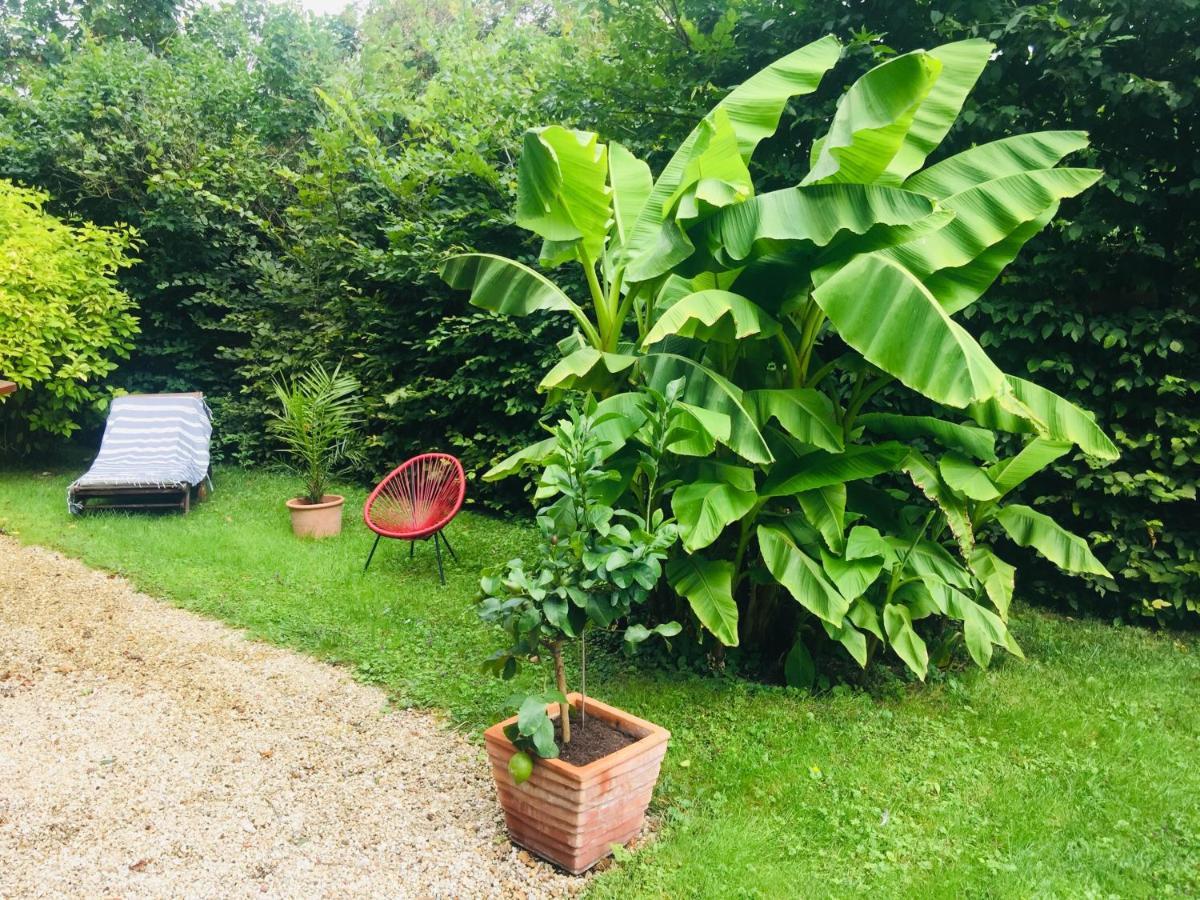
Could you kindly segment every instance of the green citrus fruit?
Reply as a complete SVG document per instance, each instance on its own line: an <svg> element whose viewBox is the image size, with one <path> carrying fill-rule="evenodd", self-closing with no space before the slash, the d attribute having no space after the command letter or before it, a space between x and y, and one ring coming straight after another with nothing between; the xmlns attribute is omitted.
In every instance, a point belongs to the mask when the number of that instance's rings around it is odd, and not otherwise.
<svg viewBox="0 0 1200 900"><path fill-rule="evenodd" d="M510 759L508 766L508 770L512 776L515 784L520 784L526 781L531 776L533 768L533 763L531 758L527 753L518 751Z"/></svg>

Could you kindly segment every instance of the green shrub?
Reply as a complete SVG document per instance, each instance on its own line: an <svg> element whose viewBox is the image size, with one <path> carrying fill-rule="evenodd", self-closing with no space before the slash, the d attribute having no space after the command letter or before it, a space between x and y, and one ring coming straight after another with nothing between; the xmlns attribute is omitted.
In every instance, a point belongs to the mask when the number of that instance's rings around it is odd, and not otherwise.
<svg viewBox="0 0 1200 900"><path fill-rule="evenodd" d="M843 50L832 36L797 49L747 80L704 117L657 176L622 145L600 143L596 134L553 126L527 131L519 172L517 222L543 238L541 266L579 265L588 287L583 303L529 266L491 254L464 254L447 261L443 277L482 307L516 317L544 311L569 315L577 328L539 387L547 392L597 391L623 424L601 454L614 481L636 490L640 453L629 442L648 427L638 391L684 384L677 398L686 418L668 440L670 492L646 502L647 516L671 507L685 550L667 568L667 579L705 628L725 646L749 645L775 659L794 680L812 673L809 646L826 638L840 644L864 668L879 648L888 648L923 679L933 656L915 622L931 617L958 621L972 659L986 667L996 647L1021 653L1006 627L1016 568L996 554L999 540L1034 550L1066 572L1112 579L1084 540L1010 494L1074 447L1102 462L1119 455L1091 414L1032 382L1002 372L953 317L974 304L1066 199L1086 191L1102 173L1058 164L1088 143L1082 132L1048 131L993 141L927 165L993 54L994 46L978 38L899 55L871 69L846 90L798 185L758 194L748 166L758 144L773 133L788 102L815 91ZM499 477L558 452L554 441L541 441L496 468ZM880 392L889 387L925 406L924 415L898 415ZM1015 452L996 451L997 432L1009 433ZM538 484L544 491L556 467L549 465Z"/></svg>
<svg viewBox="0 0 1200 900"><path fill-rule="evenodd" d="M0 375L15 382L21 390L0 402L0 445L7 450L27 450L48 437L65 437L80 427L83 414L103 410L112 390L105 380L120 359L129 355L138 327L132 300L117 286L116 273L134 263L135 232L130 228L65 223L44 210L48 195L0 180Z"/></svg>

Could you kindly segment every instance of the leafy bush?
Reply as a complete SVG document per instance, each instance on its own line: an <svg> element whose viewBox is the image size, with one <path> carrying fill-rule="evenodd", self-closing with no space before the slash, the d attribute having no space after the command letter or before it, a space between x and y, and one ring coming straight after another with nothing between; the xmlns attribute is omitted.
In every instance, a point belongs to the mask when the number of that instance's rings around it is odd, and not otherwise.
<svg viewBox="0 0 1200 900"><path fill-rule="evenodd" d="M484 308L519 316L541 311L568 313L578 328L541 384L547 391L594 390L627 408L624 419L637 429L635 385L687 384L678 401L690 427L670 444L676 486L669 496L686 552L668 566L668 579L705 627L725 645L750 644L772 652L780 635L795 631L793 601L806 611L789 657L804 660L813 619L864 668L877 647L889 647L918 677L925 678L930 652L912 623L936 615L960 621L971 657L986 666L996 646L1020 653L1005 625L1016 569L996 555L990 540L1004 535L1068 572L1112 578L1084 541L1030 506L1000 501L1074 446L1104 461L1118 454L1089 413L1031 382L1003 373L952 316L974 304L1026 242L1054 218L1060 202L1093 185L1100 172L1056 166L1087 141L1079 132L1041 132L984 144L925 168L925 160L945 136L995 48L975 39L898 56L875 67L847 89L798 186L757 194L747 165L758 143L773 132L790 98L813 92L842 51L831 36L787 55L733 91L691 133L657 177L620 144L602 145L596 135L553 126L528 131L520 166L517 222L543 238L542 266L576 262L583 268L593 314L534 269L491 254L466 254L448 261L443 276ZM900 384L929 408L923 416L868 411L871 399ZM556 451L544 440L493 470L500 477ZM617 479L638 457L614 441L603 454ZM1033 436L1011 456L997 456L997 432Z"/></svg>
<svg viewBox="0 0 1200 900"><path fill-rule="evenodd" d="M69 224L44 210L48 197L42 192L22 188L0 179L0 343L0 375L15 382L22 390L0 401L0 446L9 451L26 451L49 436L68 436L79 427L84 413L102 411L112 391L105 381L121 357L127 357L138 329L133 302L117 285L116 273L134 263L135 231L126 227L103 228L90 223Z"/></svg>
<svg viewBox="0 0 1200 900"><path fill-rule="evenodd" d="M599 79L590 89L601 103L592 121L619 123L621 139L646 150L666 145L676 119L668 113L686 92L692 108L824 29L850 36L843 70L827 77L811 103L794 109L754 165L759 186L780 187L796 183L807 169L807 150L847 83L900 48L980 37L997 44L995 55L938 153L950 154L997 137L1069 125L1088 132L1091 145L1078 151L1082 163L1105 171L1099 182L1036 238L981 301L963 313L963 322L1003 369L1035 379L1096 413L1121 451L1121 459L1099 469L1081 452L1068 453L1017 491L1094 541L1119 584L1068 579L1023 552L1025 594L1073 607L1179 624L1200 622L1200 533L1194 513L1195 486L1200 480L1199 384L1190 365L1200 341L1197 201L1194 137L1199 111L1195 54L1200 28L1192 0L1091 0L1012 3L1007 0L952 0L936 3L848 4L835 0L814 0L782 17L774 0L750 0L734 5L685 0L658 14L636 0L605 4L611 32L623 41ZM621 97L632 88L643 94L635 112Z"/></svg>

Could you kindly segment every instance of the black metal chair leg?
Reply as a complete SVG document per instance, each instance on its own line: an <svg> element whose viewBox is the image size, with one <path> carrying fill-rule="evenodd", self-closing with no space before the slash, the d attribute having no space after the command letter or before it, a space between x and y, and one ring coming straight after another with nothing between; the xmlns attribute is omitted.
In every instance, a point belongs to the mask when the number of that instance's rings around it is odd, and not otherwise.
<svg viewBox="0 0 1200 900"><path fill-rule="evenodd" d="M382 535L377 534L376 538L364 566L364 573L366 572L373 557L373 555L378 545L380 539Z"/></svg>
<svg viewBox="0 0 1200 900"><path fill-rule="evenodd" d="M440 542L438 539L438 534L435 532L433 536L434 542L440 581L443 586L445 585L445 580L443 568L442 558L440 550Z"/></svg>
<svg viewBox="0 0 1200 900"><path fill-rule="evenodd" d="M454 561L458 564L459 559L452 547L443 529L442 531L438 532L441 538Z"/></svg>
<svg viewBox="0 0 1200 900"><path fill-rule="evenodd" d="M415 541L410 541L410 560L413 559L415 550Z"/></svg>

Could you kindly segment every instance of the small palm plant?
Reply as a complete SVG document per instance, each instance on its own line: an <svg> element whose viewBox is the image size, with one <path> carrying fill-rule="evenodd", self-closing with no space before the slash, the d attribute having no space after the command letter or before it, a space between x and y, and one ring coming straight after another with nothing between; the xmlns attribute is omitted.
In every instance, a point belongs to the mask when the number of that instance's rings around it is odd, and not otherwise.
<svg viewBox="0 0 1200 900"><path fill-rule="evenodd" d="M350 443L361 423L362 411L359 382L352 374L340 372L340 364L330 372L318 363L297 378L286 382L275 379L274 388L280 409L272 411L271 431L280 439L289 466L304 479L305 491L302 499L310 504L321 504L330 478L359 455Z"/></svg>

